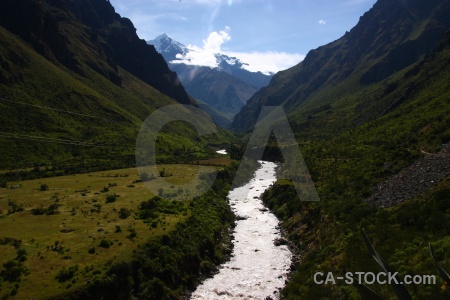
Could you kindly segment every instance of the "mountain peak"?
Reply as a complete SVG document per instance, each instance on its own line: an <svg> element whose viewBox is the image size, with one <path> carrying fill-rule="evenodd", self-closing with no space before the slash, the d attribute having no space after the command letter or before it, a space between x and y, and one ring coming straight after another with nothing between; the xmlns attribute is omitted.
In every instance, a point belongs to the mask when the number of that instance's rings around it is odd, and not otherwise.
<svg viewBox="0 0 450 300"><path fill-rule="evenodd" d="M267 85L272 77L273 74L268 75L260 72L252 72L245 69L248 64L235 57L231 57L223 53L216 53L214 54L216 65L214 66L207 66L220 72L224 72L237 77L245 81L254 87L259 88ZM169 64L175 65L174 60L177 64L185 64L179 60L180 55L185 57L189 52L194 51L170 37L167 33L163 33L151 40L147 41L147 43L153 45L156 49L165 59ZM186 63L186 65L196 65L192 63ZM206 65L198 65L202 67Z"/></svg>
<svg viewBox="0 0 450 300"><path fill-rule="evenodd" d="M189 51L186 46L178 42L164 32L156 37L155 39L147 41L147 43L153 45L159 53L163 55L167 62L169 62L175 59L177 54L185 55Z"/></svg>
<svg viewBox="0 0 450 300"><path fill-rule="evenodd" d="M155 41L163 41L176 42L173 38L168 35L167 33L163 32L163 33L157 36L154 40Z"/></svg>

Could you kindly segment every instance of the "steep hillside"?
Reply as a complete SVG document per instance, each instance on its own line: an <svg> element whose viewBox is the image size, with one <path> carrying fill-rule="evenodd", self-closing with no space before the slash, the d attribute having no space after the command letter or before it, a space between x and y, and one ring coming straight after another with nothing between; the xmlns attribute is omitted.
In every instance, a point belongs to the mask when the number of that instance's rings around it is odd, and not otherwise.
<svg viewBox="0 0 450 300"><path fill-rule="evenodd" d="M260 90L233 120L232 128L237 131L245 131L252 128L262 105L282 105L292 116L291 121L300 124L314 117L318 112L329 110L337 116L324 131L338 131L350 128L380 116L387 107L373 98L369 104L364 101L377 89L384 89L380 85L389 77L420 60L423 56L431 52L441 37L450 26L450 22L447 17L450 10L450 1L423 1L379 0L373 8L362 16L356 26L341 38L329 44L310 51L303 62L292 68L275 75L267 89ZM361 112L355 105L375 107L375 111L370 110Z"/></svg>
<svg viewBox="0 0 450 300"><path fill-rule="evenodd" d="M14 1L8 0L1 3L0 16L0 25L30 43L36 51L54 63L59 63L83 76L86 75L86 67L90 68L107 78L116 85L121 86L122 81L118 73L118 68L121 67L145 82L182 103L188 104L192 103L179 81L174 73L170 71L166 63L156 51L137 36L136 30L130 20L119 16L109 2L105 0L92 0L72 1L68 0L50 1L24 0ZM20 22L20 20L27 20L27 22Z"/></svg>
<svg viewBox="0 0 450 300"><path fill-rule="evenodd" d="M183 85L192 97L200 100L204 102L215 109L220 111L231 119L239 112L246 102L258 89L238 78L221 71L212 68L206 67L191 66L180 64L174 64L170 66L178 75Z"/></svg>
<svg viewBox="0 0 450 300"><path fill-rule="evenodd" d="M223 128L225 128L229 127L232 121L231 117L226 115L220 111L205 103L200 100L196 100L197 103L199 107L200 108L206 112L213 120L217 125Z"/></svg>
<svg viewBox="0 0 450 300"><path fill-rule="evenodd" d="M21 0L17 1L1 1L0 6L0 106L3 114L0 120L0 167L14 169L40 165L67 171L124 166L134 164L134 147L137 133L142 123L156 108L175 103L196 104L186 93L175 73L170 71L162 56L151 46L139 39L131 22L115 13L108 0L85 0L81 1L61 0L49 1ZM169 124L163 134L168 136L160 145L162 152L172 153L179 148L204 157L207 141L198 137L195 130L189 126Z"/></svg>
<svg viewBox="0 0 450 300"><path fill-rule="evenodd" d="M349 77L333 84L333 79L343 75L336 71L327 78L325 71L331 69L315 57L321 72L308 74L318 79L323 74L325 79L317 90L308 90L309 84L318 83L309 77L299 80L298 90L286 92L285 103L274 96L283 92L281 79L290 79L284 82L287 86L306 68L314 65L311 55L307 62L274 77L271 86L258 92L252 100L263 99L265 105L277 105L283 103L289 114L290 121L320 198L319 202L299 202L294 187L286 180L281 180L264 195L265 204L283 221L282 226L292 247L302 258L295 263L295 270L282 293L284 299L448 299L449 287L441 277L431 256L428 242L439 254L436 259L447 271L449 267L448 251L450 240L450 175L448 165L448 144L450 140L450 30L442 31L447 21L442 16L450 14L448 1L431 2L405 1L380 1L347 36L357 31L360 42L370 28L371 22L360 23L369 16L382 20L417 21L413 12L421 12L422 28L414 33L417 38L432 37L433 49L418 53L417 60L405 67L396 65L397 61L384 65L383 60L403 43L396 39L401 36L412 37L413 32L402 34L401 26L391 31L380 22L376 24L384 30L373 29L379 38L370 42L371 49L388 49L386 53L382 51L364 54L366 59L355 66ZM400 281L407 275L436 275L436 284L405 285L405 290L411 297L396 298L393 285L376 283L369 286L379 297L360 293L361 285L336 280L336 284L316 284L313 276L319 272L342 276L349 272L381 272L382 268L372 257L362 237L361 228L365 231L379 254L398 274ZM339 45L348 38L331 43L337 47L333 53L328 45L316 50L316 55L329 48L331 56L340 51ZM415 38L405 44L420 44ZM406 59L410 52L399 52ZM309 96L299 97L304 93L310 92ZM243 120L241 114L234 121ZM379 55L379 60L368 60ZM419 48L407 47L409 51Z"/></svg>

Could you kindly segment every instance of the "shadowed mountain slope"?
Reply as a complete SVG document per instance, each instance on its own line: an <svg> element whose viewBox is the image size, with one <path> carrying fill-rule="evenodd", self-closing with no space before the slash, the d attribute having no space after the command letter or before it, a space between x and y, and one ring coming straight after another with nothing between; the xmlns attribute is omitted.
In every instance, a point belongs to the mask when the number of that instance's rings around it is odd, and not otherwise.
<svg viewBox="0 0 450 300"><path fill-rule="evenodd" d="M301 123L314 116L314 114L332 107L335 112L344 114L332 126L344 129L380 116L380 104L374 112L369 111L363 115L358 112L350 112L351 107L362 103L367 94L371 94L373 89L384 89L380 85L388 78L419 61L433 50L442 36L450 27L450 21L447 16L450 10L450 1L423 1L379 0L372 9L363 15L357 25L338 40L309 52L304 61L290 69L280 72L274 76L269 86L257 92L234 119L232 128L237 131L245 131L251 129L263 105L282 105L287 112L291 114L293 122ZM353 97L358 93L360 97Z"/></svg>
<svg viewBox="0 0 450 300"><path fill-rule="evenodd" d="M151 46L136 36L136 30L130 20L120 17L107 0L49 0L45 1L31 0L7 1L0 2L0 106L2 113L0 120L0 168L18 168L40 165L58 166L63 169L66 164L82 166L94 165L98 168L120 167L134 164L134 145L141 124L156 108L177 103L196 105L195 101L187 94L175 73L170 70L162 56ZM167 136L159 145L161 153L172 153L177 150L204 155L206 140L198 137L195 129L184 123L166 125L163 134Z"/></svg>

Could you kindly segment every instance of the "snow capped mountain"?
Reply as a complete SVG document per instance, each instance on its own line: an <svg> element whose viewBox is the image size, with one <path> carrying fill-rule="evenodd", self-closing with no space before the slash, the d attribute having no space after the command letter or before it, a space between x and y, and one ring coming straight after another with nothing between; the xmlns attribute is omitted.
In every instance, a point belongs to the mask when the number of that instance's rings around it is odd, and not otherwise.
<svg viewBox="0 0 450 300"><path fill-rule="evenodd" d="M256 88L260 88L268 85L272 76L273 75L266 75L260 72L250 72L243 67L249 65L235 57L231 57L222 53L214 53L215 61L211 64L216 66L212 68L218 71L223 71L244 81ZM170 65L180 64L189 65L196 65L190 61L188 53L195 52L195 49L191 49L175 40L165 33L164 33L151 40L147 41L148 44L154 45L157 51L161 54ZM179 59L183 57L183 61Z"/></svg>
<svg viewBox="0 0 450 300"><path fill-rule="evenodd" d="M187 92L198 101L200 107L209 113L213 119L219 126L226 127L230 125L233 118L253 95L262 87L267 86L272 76L264 74L260 72L251 72L245 69L246 64L236 57L231 57L222 53L209 52L207 57L203 57L203 54L194 46L186 46L176 41L164 33L147 42L147 43L155 46L156 50L163 56L172 70L176 72ZM199 56L205 64L197 64Z"/></svg>
<svg viewBox="0 0 450 300"><path fill-rule="evenodd" d="M215 56L217 60L219 68L226 68L227 65L231 66L235 66L241 68L243 67L241 66L247 65L237 58L235 57L230 57L224 54L217 53Z"/></svg>
<svg viewBox="0 0 450 300"><path fill-rule="evenodd" d="M176 41L169 36L165 32L152 40L147 41L148 44L154 45L157 51L162 54L166 61L169 62L176 59L176 54L186 55L190 50L184 45Z"/></svg>

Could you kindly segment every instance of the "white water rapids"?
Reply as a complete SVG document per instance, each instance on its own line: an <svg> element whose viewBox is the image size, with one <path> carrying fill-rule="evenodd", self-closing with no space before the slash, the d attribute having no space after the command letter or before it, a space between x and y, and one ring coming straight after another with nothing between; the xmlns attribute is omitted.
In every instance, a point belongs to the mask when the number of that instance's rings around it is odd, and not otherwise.
<svg viewBox="0 0 450 300"><path fill-rule="evenodd" d="M244 186L235 189L229 192L230 205L236 215L247 219L238 220L234 232L234 247L231 259L221 266L217 274L203 282L192 295L190 299L202 299L207 300L222 299L266 299L266 297L278 299L278 290L283 287L291 264L292 255L287 246L274 246L274 240L281 237L278 227L279 223L278 219L265 208L260 198L262 194L276 179L276 164L269 162L261 162L261 167L256 171L253 179Z"/></svg>

